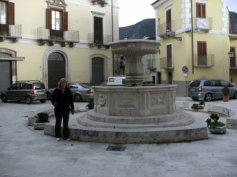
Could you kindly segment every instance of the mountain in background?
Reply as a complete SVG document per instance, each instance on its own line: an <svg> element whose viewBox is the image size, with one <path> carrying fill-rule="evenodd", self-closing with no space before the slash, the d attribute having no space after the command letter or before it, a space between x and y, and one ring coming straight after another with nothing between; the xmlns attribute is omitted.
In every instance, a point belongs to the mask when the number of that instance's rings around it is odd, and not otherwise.
<svg viewBox="0 0 237 177"><path fill-rule="evenodd" d="M119 30L119 39L122 40L126 37L129 39L141 39L145 36L152 38L155 38L155 19L145 19L139 22L134 25L129 26L125 27L120 27ZM230 12L230 33L233 34L237 34L237 13L234 12Z"/></svg>
<svg viewBox="0 0 237 177"><path fill-rule="evenodd" d="M129 26L125 27L120 27L119 30L119 39L122 40L126 37L129 39L141 39L145 36L151 37L155 37L155 19L146 19L139 22L134 25Z"/></svg>

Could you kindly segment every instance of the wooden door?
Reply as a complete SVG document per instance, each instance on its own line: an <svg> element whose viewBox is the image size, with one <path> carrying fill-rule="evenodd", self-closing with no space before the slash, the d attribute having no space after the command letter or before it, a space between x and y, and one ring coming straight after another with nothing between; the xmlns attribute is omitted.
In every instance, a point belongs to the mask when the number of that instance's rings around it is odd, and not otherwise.
<svg viewBox="0 0 237 177"><path fill-rule="evenodd" d="M103 19L99 17L94 17L94 43L97 44L103 44Z"/></svg>
<svg viewBox="0 0 237 177"><path fill-rule="evenodd" d="M58 82L61 78L65 78L65 61L64 56L59 53L55 52L50 55L48 59L48 87L50 88L54 88L58 86Z"/></svg>
<svg viewBox="0 0 237 177"><path fill-rule="evenodd" d="M166 31L172 31L171 26L172 25L171 22L171 9L170 9L166 11Z"/></svg>
<svg viewBox="0 0 237 177"><path fill-rule="evenodd" d="M172 67L172 45L170 44L171 45L167 45L167 65L168 69L170 67Z"/></svg>
<svg viewBox="0 0 237 177"><path fill-rule="evenodd" d="M206 66L207 64L207 51L206 42L202 42L198 41L197 43L198 49L197 48L198 52L198 66Z"/></svg>

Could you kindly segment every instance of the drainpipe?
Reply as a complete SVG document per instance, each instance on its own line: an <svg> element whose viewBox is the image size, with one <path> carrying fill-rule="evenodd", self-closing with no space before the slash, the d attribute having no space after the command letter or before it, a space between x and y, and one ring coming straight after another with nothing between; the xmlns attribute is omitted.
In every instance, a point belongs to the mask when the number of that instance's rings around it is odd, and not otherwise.
<svg viewBox="0 0 237 177"><path fill-rule="evenodd" d="M111 21L112 25L112 43L114 40L114 20L113 17L114 19L114 15L113 12L114 14L113 5L113 0L111 0L111 9L112 23Z"/></svg>
<svg viewBox="0 0 237 177"><path fill-rule="evenodd" d="M194 39L193 24L193 0L191 0L191 41L192 45L191 46L192 50L191 48L192 58L192 74L194 74Z"/></svg>
<svg viewBox="0 0 237 177"><path fill-rule="evenodd" d="M114 14L113 0L111 0L111 16L112 20L111 18L112 30L112 43L114 40L114 20L113 17L114 19L114 15L113 12ZM112 51L112 68L113 76L115 74L114 71L115 62L114 59L114 54Z"/></svg>

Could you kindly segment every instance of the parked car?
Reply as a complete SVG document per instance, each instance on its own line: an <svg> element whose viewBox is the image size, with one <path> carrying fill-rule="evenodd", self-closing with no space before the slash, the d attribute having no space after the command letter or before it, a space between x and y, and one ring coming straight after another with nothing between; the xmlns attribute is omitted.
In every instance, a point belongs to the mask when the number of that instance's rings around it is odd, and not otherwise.
<svg viewBox="0 0 237 177"><path fill-rule="evenodd" d="M73 95L74 101L78 101L80 102L85 101L89 101L92 97L93 99L94 95L93 90L91 85L87 83L82 83L70 82L69 81L68 86L71 90ZM50 99L51 99L51 97L55 88L52 88L47 90L47 98Z"/></svg>
<svg viewBox="0 0 237 177"><path fill-rule="evenodd" d="M106 82L101 83L100 86L115 86L124 85L124 82L126 78L125 76L110 76L112 77L108 77L108 81Z"/></svg>
<svg viewBox="0 0 237 177"><path fill-rule="evenodd" d="M222 98L223 95L222 90L224 86L227 86L229 88L230 92L230 97L237 99L237 87L232 83L228 81L220 79L203 79L199 80L193 80L189 85L188 92L188 96L192 98L194 100L201 100L210 101L214 99L218 99Z"/></svg>
<svg viewBox="0 0 237 177"><path fill-rule="evenodd" d="M17 82L13 84L6 90L2 92L1 93L1 98L2 102L6 102L9 100L24 101L28 104L30 104L34 101L38 101L38 100L42 103L44 103L46 100L47 96L45 90L45 86L43 82L39 81L17 81Z"/></svg>

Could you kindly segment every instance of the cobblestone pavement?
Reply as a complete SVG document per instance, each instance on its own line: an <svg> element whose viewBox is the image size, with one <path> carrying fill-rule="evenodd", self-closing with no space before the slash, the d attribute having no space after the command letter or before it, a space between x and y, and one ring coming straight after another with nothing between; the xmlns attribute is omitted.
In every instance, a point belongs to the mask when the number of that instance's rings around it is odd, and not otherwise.
<svg viewBox="0 0 237 177"><path fill-rule="evenodd" d="M53 108L48 100L45 104L37 103L30 105L12 102L8 103L0 103L0 177L237 177L237 130L228 129L226 135L215 135L209 134L209 139L207 140L180 143L162 144L125 144L126 149L123 151L105 151L110 144L80 142L76 141L61 141L57 142L54 137L44 135L42 131L37 131L27 125L27 121L28 117L34 115L38 112ZM208 103L225 107L233 110L236 114L231 118L237 118L237 100L231 100L225 104L221 100ZM203 113L195 113L198 118L205 120L208 115ZM192 101L191 99L182 97L177 97L177 103L185 101ZM86 106L86 103L76 103L82 108ZM81 113L78 113L71 117L72 119Z"/></svg>

